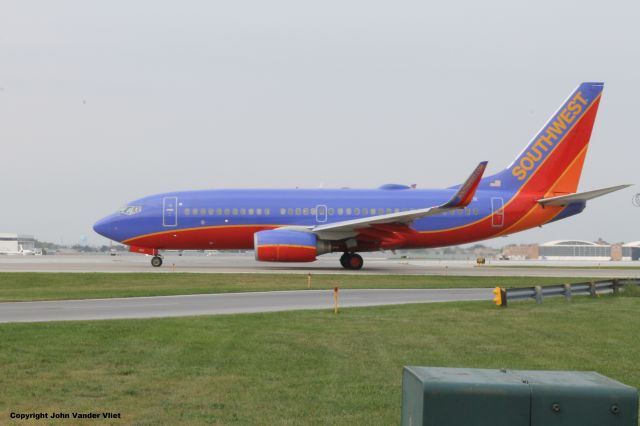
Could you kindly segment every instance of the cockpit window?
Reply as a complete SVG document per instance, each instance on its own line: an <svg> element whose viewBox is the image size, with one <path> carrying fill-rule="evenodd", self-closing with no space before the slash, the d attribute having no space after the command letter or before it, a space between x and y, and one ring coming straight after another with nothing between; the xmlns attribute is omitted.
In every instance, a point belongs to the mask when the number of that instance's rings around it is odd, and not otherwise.
<svg viewBox="0 0 640 426"><path fill-rule="evenodd" d="M131 216L139 213L143 210L141 206L124 206L126 207L122 207L119 211L120 214Z"/></svg>

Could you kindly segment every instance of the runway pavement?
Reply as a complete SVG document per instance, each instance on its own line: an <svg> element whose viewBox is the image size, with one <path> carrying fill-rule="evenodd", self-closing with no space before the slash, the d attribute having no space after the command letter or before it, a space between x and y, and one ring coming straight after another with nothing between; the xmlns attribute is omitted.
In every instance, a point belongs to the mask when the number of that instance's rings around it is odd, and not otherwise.
<svg viewBox="0 0 640 426"><path fill-rule="evenodd" d="M255 261L251 255L241 255L223 254L211 256L179 256L172 254L165 256L163 267L155 268L150 266L150 257L142 255L64 255L42 256L0 256L0 272L140 272L155 273L180 272L203 273L296 273L333 274L443 275L474 276L543 276L566 277L640 277L640 269L607 269L606 266L640 266L639 262L573 262L525 261L521 262L507 261L495 261L485 266L477 266L474 260L447 260L391 259L375 254L365 254L365 265L361 271L348 271L339 266L338 256L332 255L320 256L314 263L267 263Z"/></svg>
<svg viewBox="0 0 640 426"><path fill-rule="evenodd" d="M289 291L169 296L102 299L61 301L23 302L0 303L0 323L91 320L138 318L174 317L210 315L319 309L333 309L333 290L307 290L305 291ZM493 297L490 289L378 289L374 290L341 290L339 294L339 307L349 307L456 301L489 300Z"/></svg>

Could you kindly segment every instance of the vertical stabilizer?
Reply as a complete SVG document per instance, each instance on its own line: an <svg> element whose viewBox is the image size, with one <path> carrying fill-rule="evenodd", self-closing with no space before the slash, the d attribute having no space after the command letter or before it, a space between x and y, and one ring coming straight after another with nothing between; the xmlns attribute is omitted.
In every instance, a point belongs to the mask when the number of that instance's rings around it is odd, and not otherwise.
<svg viewBox="0 0 640 426"><path fill-rule="evenodd" d="M580 84L513 162L503 171L483 179L481 186L485 189L495 188L504 190L533 192L550 195L560 195L576 192L604 84L591 82Z"/></svg>

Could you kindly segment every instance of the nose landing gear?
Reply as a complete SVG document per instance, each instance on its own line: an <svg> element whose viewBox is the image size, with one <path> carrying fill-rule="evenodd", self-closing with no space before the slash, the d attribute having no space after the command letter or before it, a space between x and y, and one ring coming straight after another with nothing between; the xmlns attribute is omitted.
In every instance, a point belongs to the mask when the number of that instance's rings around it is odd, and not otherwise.
<svg viewBox="0 0 640 426"><path fill-rule="evenodd" d="M162 265L163 261L161 257L156 255L151 260L151 265L154 267L159 267Z"/></svg>
<svg viewBox="0 0 640 426"><path fill-rule="evenodd" d="M363 267L363 258L359 254L355 253L344 253L340 259L340 263L343 268L347 269L358 270Z"/></svg>

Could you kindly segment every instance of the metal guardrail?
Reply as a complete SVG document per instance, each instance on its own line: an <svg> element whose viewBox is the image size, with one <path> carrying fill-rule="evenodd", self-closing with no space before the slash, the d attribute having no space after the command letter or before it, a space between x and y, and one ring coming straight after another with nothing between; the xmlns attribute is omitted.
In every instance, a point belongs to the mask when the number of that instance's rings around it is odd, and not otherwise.
<svg viewBox="0 0 640 426"><path fill-rule="evenodd" d="M607 294L609 293L618 294L621 288L627 285L640 285L640 279L631 279L614 279L594 281L590 282L558 285L541 286L504 289L497 286L493 291L495 296L493 301L499 306L507 306L508 302L513 300L534 299L540 305L545 297L564 296L567 300L571 299L573 295L580 295L587 294L595 298L599 294Z"/></svg>

